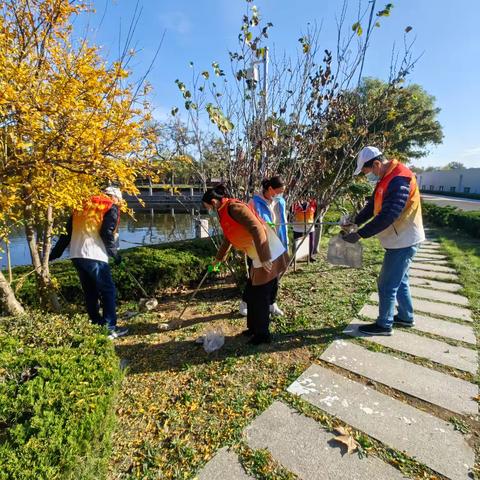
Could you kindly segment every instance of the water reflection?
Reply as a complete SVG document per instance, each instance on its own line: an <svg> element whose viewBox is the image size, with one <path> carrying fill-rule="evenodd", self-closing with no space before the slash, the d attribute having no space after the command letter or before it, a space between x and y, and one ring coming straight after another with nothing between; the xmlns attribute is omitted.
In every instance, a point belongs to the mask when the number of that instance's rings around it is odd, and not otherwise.
<svg viewBox="0 0 480 480"><path fill-rule="evenodd" d="M172 210L168 212L137 212L135 215L135 220L126 215L122 215L119 228L120 238L120 249L129 248L135 246L164 243L188 239L195 237L195 220L193 215L182 212L176 212ZM30 264L31 260L26 241L22 229L15 229L10 236L11 262L13 266ZM6 268L6 255L0 254L2 257L0 260L0 269ZM68 258L68 251L63 255ZM206 218L203 214L201 218Z"/></svg>

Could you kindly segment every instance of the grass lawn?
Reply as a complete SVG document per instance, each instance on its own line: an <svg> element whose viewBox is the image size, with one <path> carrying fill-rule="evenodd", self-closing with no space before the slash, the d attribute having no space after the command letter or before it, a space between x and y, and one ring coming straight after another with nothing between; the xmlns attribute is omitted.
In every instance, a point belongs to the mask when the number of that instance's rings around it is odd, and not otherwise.
<svg viewBox="0 0 480 480"><path fill-rule="evenodd" d="M158 328L159 321L180 310L182 297L178 295L165 300L162 313L138 316L128 322L132 334L117 343L117 353L128 367L117 407L118 427L113 441L114 449L109 478L176 479L190 479L200 467L208 461L221 446L231 445L237 448L245 465L264 478L288 478L271 460L249 450L242 442L241 432L252 419L283 394L289 384L320 355L332 340L363 306L375 283L383 252L376 240L365 242L365 267L359 270L328 265L323 259L283 278L278 302L287 315L273 322L274 343L264 346L251 348L240 333L245 327L245 319L237 315L238 293L231 284L217 281L203 289L186 319L187 327L174 332L161 332ZM193 341L208 330L221 328L225 335L225 346L220 350L209 355Z"/></svg>

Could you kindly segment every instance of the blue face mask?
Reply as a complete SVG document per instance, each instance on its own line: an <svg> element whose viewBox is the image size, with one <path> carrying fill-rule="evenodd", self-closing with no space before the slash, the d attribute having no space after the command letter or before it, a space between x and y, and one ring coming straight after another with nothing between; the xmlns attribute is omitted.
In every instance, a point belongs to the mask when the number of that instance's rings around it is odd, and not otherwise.
<svg viewBox="0 0 480 480"><path fill-rule="evenodd" d="M366 178L367 178L369 182L376 183L380 180L380 177L373 173L373 172L366 174Z"/></svg>
<svg viewBox="0 0 480 480"><path fill-rule="evenodd" d="M216 211L212 208L210 209L208 209L208 215L213 218L216 217Z"/></svg>
<svg viewBox="0 0 480 480"><path fill-rule="evenodd" d="M279 199L283 198L283 193L280 193L273 196L274 199Z"/></svg>

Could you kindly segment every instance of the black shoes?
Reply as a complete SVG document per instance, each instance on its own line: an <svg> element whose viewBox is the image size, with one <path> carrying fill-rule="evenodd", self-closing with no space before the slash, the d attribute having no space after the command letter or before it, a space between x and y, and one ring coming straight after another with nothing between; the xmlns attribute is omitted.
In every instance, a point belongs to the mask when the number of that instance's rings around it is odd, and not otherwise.
<svg viewBox="0 0 480 480"><path fill-rule="evenodd" d="M394 318L393 325L396 326L407 328L411 328L415 326L415 322L413 321L407 321L400 319L398 315L395 315Z"/></svg>
<svg viewBox="0 0 480 480"><path fill-rule="evenodd" d="M373 324L361 325L358 329L359 331L364 334L369 335L386 336L390 336L393 334L393 330L391 329L386 328L382 327L375 323L371 323Z"/></svg>
<svg viewBox="0 0 480 480"><path fill-rule="evenodd" d="M241 335L250 337L254 335L254 334L253 330L248 329L241 331Z"/></svg>
<svg viewBox="0 0 480 480"><path fill-rule="evenodd" d="M253 345L268 344L272 342L272 338L270 334L266 335L256 335L252 336L248 342L249 344Z"/></svg>

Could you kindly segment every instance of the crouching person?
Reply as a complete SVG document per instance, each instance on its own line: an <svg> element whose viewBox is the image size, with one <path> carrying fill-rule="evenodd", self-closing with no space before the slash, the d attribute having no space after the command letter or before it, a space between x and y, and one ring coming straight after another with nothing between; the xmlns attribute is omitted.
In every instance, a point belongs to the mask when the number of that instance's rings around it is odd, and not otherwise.
<svg viewBox="0 0 480 480"><path fill-rule="evenodd" d="M121 259L117 249L117 234L120 217L119 203L123 200L121 192L118 188L108 187L103 194L91 197L81 210L75 211L68 221L66 227L67 233L60 236L50 255L50 261L61 257L65 249L69 246L69 256L77 271L84 295L87 313L92 323L107 327L109 331L109 338L113 339L125 335L129 330L117 328L116 303L116 291L108 261L109 257L114 258L116 264L120 263ZM102 306L102 316L100 312L100 302Z"/></svg>
<svg viewBox="0 0 480 480"><path fill-rule="evenodd" d="M256 345L271 342L271 336L269 331L271 298L278 285L278 277L286 270L288 263L288 255L282 243L273 230L268 227L248 205L230 196L224 185L219 185L206 191L202 199L205 209L217 211L225 239L218 251L215 260L219 262L226 258L231 246L245 253L253 261L249 273L249 280L247 284L246 297L248 311L247 318L247 330L243 333L251 337L249 343Z"/></svg>

